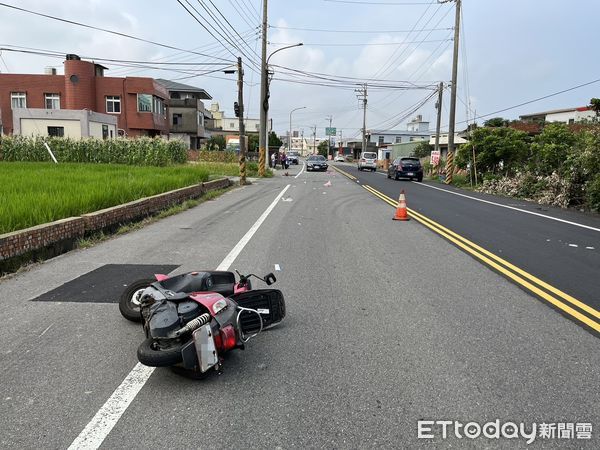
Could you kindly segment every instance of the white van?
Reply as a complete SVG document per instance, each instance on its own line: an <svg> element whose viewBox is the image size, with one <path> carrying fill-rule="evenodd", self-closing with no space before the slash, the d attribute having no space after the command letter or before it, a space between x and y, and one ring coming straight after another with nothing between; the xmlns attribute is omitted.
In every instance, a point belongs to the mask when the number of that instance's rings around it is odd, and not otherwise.
<svg viewBox="0 0 600 450"><path fill-rule="evenodd" d="M359 158L357 166L359 170L369 169L376 172L377 166L377 154L374 152L363 152Z"/></svg>

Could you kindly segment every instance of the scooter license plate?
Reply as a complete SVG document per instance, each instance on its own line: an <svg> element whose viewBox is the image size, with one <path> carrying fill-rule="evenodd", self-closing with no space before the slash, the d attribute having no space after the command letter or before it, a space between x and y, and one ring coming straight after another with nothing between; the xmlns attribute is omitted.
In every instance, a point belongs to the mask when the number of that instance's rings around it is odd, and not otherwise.
<svg viewBox="0 0 600 450"><path fill-rule="evenodd" d="M212 329L210 324L205 324L192 333L201 373L207 371L218 363L218 356L215 345Z"/></svg>

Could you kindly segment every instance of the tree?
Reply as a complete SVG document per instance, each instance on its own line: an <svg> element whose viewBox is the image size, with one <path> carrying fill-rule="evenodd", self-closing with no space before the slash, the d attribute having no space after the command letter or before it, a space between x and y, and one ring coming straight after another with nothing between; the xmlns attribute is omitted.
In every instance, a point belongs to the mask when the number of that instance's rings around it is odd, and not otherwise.
<svg viewBox="0 0 600 450"><path fill-rule="evenodd" d="M531 145L531 156L529 164L532 171L541 175L549 175L555 171L562 173L566 161L576 141L576 136L565 123L551 123L545 126L541 134L535 137L534 141Z"/></svg>
<svg viewBox="0 0 600 450"><path fill-rule="evenodd" d="M496 117L494 118L488 119L488 120L484 122L484 127L504 127L508 125L508 121L500 117Z"/></svg>
<svg viewBox="0 0 600 450"><path fill-rule="evenodd" d="M226 142L224 136L220 135L215 135L208 139L207 144L207 149L210 150L224 150L226 146Z"/></svg>
<svg viewBox="0 0 600 450"><path fill-rule="evenodd" d="M473 151L475 145L476 161L478 171L508 174L514 172L523 165L528 155L528 151L527 134L523 132L506 127L496 128L491 128L487 127L474 130L471 134L471 138L469 142L460 146L457 158L457 164L465 165L469 161Z"/></svg>
<svg viewBox="0 0 600 450"><path fill-rule="evenodd" d="M589 107L595 112L597 117L600 117L600 99L598 98L593 98L590 100L590 104Z"/></svg>
<svg viewBox="0 0 600 450"><path fill-rule="evenodd" d="M259 148L259 135L257 134L249 134L247 137L248 147L247 151L252 152L258 152Z"/></svg>
<svg viewBox="0 0 600 450"><path fill-rule="evenodd" d="M323 140L317 147L318 153L319 154L325 156L327 159L328 155L328 141Z"/></svg>
<svg viewBox="0 0 600 450"><path fill-rule="evenodd" d="M434 146L429 144L428 141L425 140L420 142L415 147L412 153L412 155L418 158L421 158L426 157L431 155L431 151L434 150Z"/></svg>
<svg viewBox="0 0 600 450"><path fill-rule="evenodd" d="M283 143L279 138L275 132L271 131L268 136L268 146L271 147L280 147L284 144Z"/></svg>

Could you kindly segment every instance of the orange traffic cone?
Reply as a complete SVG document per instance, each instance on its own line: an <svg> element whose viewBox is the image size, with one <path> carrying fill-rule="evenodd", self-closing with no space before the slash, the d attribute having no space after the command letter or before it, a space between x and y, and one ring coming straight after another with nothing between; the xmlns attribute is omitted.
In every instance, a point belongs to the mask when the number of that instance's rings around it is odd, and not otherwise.
<svg viewBox="0 0 600 450"><path fill-rule="evenodd" d="M411 219L407 216L407 209L404 191L403 189L400 194L397 208L395 216L394 215L393 220L407 221Z"/></svg>

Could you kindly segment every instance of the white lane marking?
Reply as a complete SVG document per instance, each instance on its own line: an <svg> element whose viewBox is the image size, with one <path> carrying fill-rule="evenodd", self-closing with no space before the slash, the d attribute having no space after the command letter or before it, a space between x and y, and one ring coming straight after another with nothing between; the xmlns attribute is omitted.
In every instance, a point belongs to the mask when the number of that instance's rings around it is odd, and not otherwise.
<svg viewBox="0 0 600 450"><path fill-rule="evenodd" d="M438 190L451 194L467 198L481 202L505 208L514 210L528 214L556 221L591 230L600 232L600 228L597 228L590 226L550 216L514 207L474 197L440 188L431 185L413 181L412 183L425 187Z"/></svg>
<svg viewBox="0 0 600 450"><path fill-rule="evenodd" d="M78 436L69 447L69 450L98 449L152 374L155 369L138 363ZM281 192L230 252L216 269L218 271L224 271L228 269L275 207L290 186L289 183Z"/></svg>
<svg viewBox="0 0 600 450"><path fill-rule="evenodd" d="M289 188L289 183L278 195L270 205L257 220L254 224L225 258L221 264L217 267L216 271L224 271L228 269L262 224Z"/></svg>
<svg viewBox="0 0 600 450"><path fill-rule="evenodd" d="M587 246L586 249L590 250L594 250L595 248L592 246Z"/></svg>
<svg viewBox="0 0 600 450"><path fill-rule="evenodd" d="M300 171L294 178L298 178L303 172L305 167L305 163L303 161L303 165Z"/></svg>
<svg viewBox="0 0 600 450"><path fill-rule="evenodd" d="M281 269L279 264L276 264L274 265L275 271L280 271Z"/></svg>
<svg viewBox="0 0 600 450"><path fill-rule="evenodd" d="M69 450L98 449L119 419L155 370L155 367L150 367L137 363L133 370L129 373L125 379L87 425L84 429L68 448Z"/></svg>
<svg viewBox="0 0 600 450"><path fill-rule="evenodd" d="M54 324L54 323L52 324L45 329L38 337L42 337L46 332L50 330Z"/></svg>
<svg viewBox="0 0 600 450"><path fill-rule="evenodd" d="M567 244L571 247L578 247L578 245L576 244Z"/></svg>

